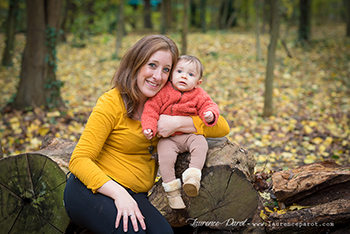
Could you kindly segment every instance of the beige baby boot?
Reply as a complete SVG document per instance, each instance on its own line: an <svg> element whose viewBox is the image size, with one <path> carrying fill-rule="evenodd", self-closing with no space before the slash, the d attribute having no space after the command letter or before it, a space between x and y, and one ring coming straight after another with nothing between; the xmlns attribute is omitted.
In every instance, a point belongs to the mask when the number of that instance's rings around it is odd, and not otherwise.
<svg viewBox="0 0 350 234"><path fill-rule="evenodd" d="M168 200L169 206L173 209L182 209L186 208L181 196L181 183L180 179L176 179L165 184L164 181L162 184L166 193L167 198L168 196Z"/></svg>
<svg viewBox="0 0 350 234"><path fill-rule="evenodd" d="M190 197L194 197L198 195L200 186L201 174L201 170L200 170L196 168L189 168L185 170L182 175L183 184L183 188L186 194Z"/></svg>

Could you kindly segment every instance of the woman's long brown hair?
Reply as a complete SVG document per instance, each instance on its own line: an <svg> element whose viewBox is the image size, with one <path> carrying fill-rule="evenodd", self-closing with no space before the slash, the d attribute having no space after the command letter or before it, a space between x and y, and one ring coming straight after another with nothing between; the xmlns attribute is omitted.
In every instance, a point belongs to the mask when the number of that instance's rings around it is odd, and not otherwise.
<svg viewBox="0 0 350 234"><path fill-rule="evenodd" d="M131 47L121 59L120 65L115 74L112 81L112 87L118 89L126 106L127 113L127 117L132 118L135 110L139 104L140 91L136 83L138 74L141 67L146 64L150 57L156 52L160 50L170 51L172 56L172 67L170 73L175 65L179 56L179 52L177 47L174 41L167 37L163 35L151 35L142 38Z"/></svg>

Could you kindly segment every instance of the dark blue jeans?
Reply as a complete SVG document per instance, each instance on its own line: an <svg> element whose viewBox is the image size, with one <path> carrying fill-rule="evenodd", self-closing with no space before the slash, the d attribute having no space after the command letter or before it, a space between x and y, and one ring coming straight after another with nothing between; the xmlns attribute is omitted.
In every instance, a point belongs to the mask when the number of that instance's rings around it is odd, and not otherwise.
<svg viewBox="0 0 350 234"><path fill-rule="evenodd" d="M102 194L98 193L94 193L83 184L78 178L71 174L67 182L64 193L64 202L67 213L73 223L88 229L96 234L109 234L116 233L114 234L124 233L122 219L117 229L115 229L115 223L117 214L117 210L113 199ZM128 189L129 194L134 198L137 203L142 214L145 218L146 230L144 231L139 223L139 229L138 234L173 234L173 231L170 225L167 221L161 214L149 201L146 193L136 193ZM129 219L128 226L128 233L135 233L131 222Z"/></svg>

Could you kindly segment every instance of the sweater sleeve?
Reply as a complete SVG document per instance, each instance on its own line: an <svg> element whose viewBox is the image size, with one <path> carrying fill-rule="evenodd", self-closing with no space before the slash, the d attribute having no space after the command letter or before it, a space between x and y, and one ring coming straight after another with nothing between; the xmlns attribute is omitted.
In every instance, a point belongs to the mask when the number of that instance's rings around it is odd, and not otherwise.
<svg viewBox="0 0 350 234"><path fill-rule="evenodd" d="M210 127L205 124L199 116L191 116L193 120L194 125L197 131L195 134L199 134L204 136L205 137L214 138L223 137L230 133L230 128L225 118L220 115L218 118L218 120L215 126Z"/></svg>
<svg viewBox="0 0 350 234"><path fill-rule="evenodd" d="M217 123L220 113L218 106L215 102L213 102L211 98L208 93L207 93L201 88L197 88L199 98L197 108L198 108L198 112L200 117L206 125L211 127L215 125ZM212 112L214 116L214 120L210 123L207 123L205 120L204 113L208 111L210 111Z"/></svg>
<svg viewBox="0 0 350 234"><path fill-rule="evenodd" d="M165 86L163 89L159 91L156 95L148 100L145 104L141 119L142 131L146 129L151 129L154 135L157 133L157 126L161 110L162 105L162 101L164 97L165 91L164 93L165 88Z"/></svg>
<svg viewBox="0 0 350 234"><path fill-rule="evenodd" d="M117 123L118 118L122 116L122 110L118 102L113 95L107 93L100 97L89 118L84 130L72 155L69 165L70 171L76 176L90 189L96 194L97 189L111 179L98 167L94 161L98 156L107 138Z"/></svg>

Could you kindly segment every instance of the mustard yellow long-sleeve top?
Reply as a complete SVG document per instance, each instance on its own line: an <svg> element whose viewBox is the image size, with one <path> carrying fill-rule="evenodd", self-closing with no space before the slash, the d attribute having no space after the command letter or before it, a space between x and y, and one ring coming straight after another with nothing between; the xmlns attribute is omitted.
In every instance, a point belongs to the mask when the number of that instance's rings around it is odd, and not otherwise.
<svg viewBox="0 0 350 234"><path fill-rule="evenodd" d="M135 192L148 192L154 184L157 171L156 161L152 159L148 149L151 143L142 133L141 122L126 117L126 109L118 89L112 89L104 94L100 97L90 116L78 143L72 155L69 166L70 171L76 176L90 189L94 192L109 180L112 179ZM225 119L220 116L216 125L212 127L206 126L199 117L192 117L197 134L201 134L207 137L223 137L229 133L229 127ZM152 140L152 144L156 146L158 140Z"/></svg>

